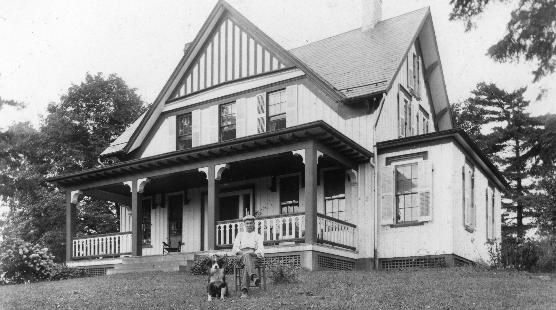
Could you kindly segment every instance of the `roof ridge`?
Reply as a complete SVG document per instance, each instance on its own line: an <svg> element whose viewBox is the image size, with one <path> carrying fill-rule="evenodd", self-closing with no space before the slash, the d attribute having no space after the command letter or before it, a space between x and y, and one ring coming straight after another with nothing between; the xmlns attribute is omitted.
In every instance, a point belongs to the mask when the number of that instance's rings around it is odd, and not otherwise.
<svg viewBox="0 0 556 310"><path fill-rule="evenodd" d="M317 43L340 36L344 35L350 32L356 31L361 29L360 27L345 31L341 33L314 41L294 48L289 49L288 51L293 52L294 50L309 46L310 45ZM421 8L401 14L401 15L394 16L387 19L381 20L376 24L378 24L394 19L402 17L406 15L412 14L422 10L429 9L430 9L430 6L426 6ZM373 29L369 29L368 31L369 31Z"/></svg>

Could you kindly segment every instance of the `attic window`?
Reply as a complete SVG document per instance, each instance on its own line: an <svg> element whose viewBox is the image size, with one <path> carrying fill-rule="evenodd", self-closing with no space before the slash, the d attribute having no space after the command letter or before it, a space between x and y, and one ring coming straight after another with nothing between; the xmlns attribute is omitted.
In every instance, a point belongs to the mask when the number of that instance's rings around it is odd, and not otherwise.
<svg viewBox="0 0 556 310"><path fill-rule="evenodd" d="M177 121L177 133L176 150L182 150L187 149L192 147L192 113L185 113L187 114L178 115L176 119Z"/></svg>
<svg viewBox="0 0 556 310"><path fill-rule="evenodd" d="M286 106L287 105L285 88L268 94L268 131L272 132L281 129L286 128Z"/></svg>
<svg viewBox="0 0 556 310"><path fill-rule="evenodd" d="M220 141L224 141L236 138L236 113L235 102L231 102L233 103L223 104L220 107Z"/></svg>

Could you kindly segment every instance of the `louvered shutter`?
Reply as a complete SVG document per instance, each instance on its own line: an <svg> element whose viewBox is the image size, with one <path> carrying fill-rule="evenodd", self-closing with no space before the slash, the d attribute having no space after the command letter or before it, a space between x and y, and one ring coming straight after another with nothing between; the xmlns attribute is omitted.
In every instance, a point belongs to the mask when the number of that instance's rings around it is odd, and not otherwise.
<svg viewBox="0 0 556 310"><path fill-rule="evenodd" d="M286 127L290 127L298 125L298 106L297 89L297 85L291 85L286 88L286 100L287 104L286 115Z"/></svg>
<svg viewBox="0 0 556 310"><path fill-rule="evenodd" d="M395 205L394 201L395 195L394 189L395 179L394 174L394 170L392 166L387 166L382 168L380 181L381 183L381 225L389 225L394 223L394 213Z"/></svg>
<svg viewBox="0 0 556 310"><path fill-rule="evenodd" d="M237 138L246 136L247 134L246 135L247 129L246 131L247 124L246 119L247 121L246 114L246 99L244 98L239 98L241 99L236 100L236 136Z"/></svg>
<svg viewBox="0 0 556 310"><path fill-rule="evenodd" d="M431 221L432 217L432 183L433 171L432 164L429 160L418 163L419 179L419 194L420 212L419 221Z"/></svg>
<svg viewBox="0 0 556 310"><path fill-rule="evenodd" d="M405 107L403 98L401 94L398 94L398 101L399 121L399 137L405 137Z"/></svg>
<svg viewBox="0 0 556 310"><path fill-rule="evenodd" d="M201 109L197 109L192 111L192 146L195 147L201 145Z"/></svg>
<svg viewBox="0 0 556 310"><path fill-rule="evenodd" d="M266 132L266 94L265 93L257 95L257 133L261 133Z"/></svg>

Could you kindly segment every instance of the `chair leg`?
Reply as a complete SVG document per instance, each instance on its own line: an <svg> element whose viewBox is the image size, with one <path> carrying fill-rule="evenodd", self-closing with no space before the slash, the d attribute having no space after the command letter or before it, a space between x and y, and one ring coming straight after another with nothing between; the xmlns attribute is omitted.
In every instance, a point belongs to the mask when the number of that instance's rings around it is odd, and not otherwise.
<svg viewBox="0 0 556 310"><path fill-rule="evenodd" d="M266 292L267 287L266 289L266 276L265 267L263 267L262 271L263 275L262 280L263 278L262 282L263 280L263 288Z"/></svg>
<svg viewBox="0 0 556 310"><path fill-rule="evenodd" d="M238 283L237 268L238 267L234 266L234 278L235 290L237 293L238 289Z"/></svg>

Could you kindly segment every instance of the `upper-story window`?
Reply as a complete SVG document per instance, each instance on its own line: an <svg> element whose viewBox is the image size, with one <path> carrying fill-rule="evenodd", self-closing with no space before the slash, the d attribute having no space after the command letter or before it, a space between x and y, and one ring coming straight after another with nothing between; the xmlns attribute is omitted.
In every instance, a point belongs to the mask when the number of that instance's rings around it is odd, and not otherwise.
<svg viewBox="0 0 556 310"><path fill-rule="evenodd" d="M399 104L399 137L405 137L413 135L412 126L412 106L411 102L409 98L404 91L400 91L398 96Z"/></svg>
<svg viewBox="0 0 556 310"><path fill-rule="evenodd" d="M224 141L236 138L236 108L235 101L231 103L225 104L220 105L220 114L219 131L220 141Z"/></svg>
<svg viewBox="0 0 556 310"><path fill-rule="evenodd" d="M275 131L281 129L286 128L286 106L287 102L285 89L277 91L268 94L268 117L267 121L268 127L268 131Z"/></svg>
<svg viewBox="0 0 556 310"><path fill-rule="evenodd" d="M177 121L177 150L187 149L192 147L192 113L185 113L187 114L178 115L176 119Z"/></svg>

